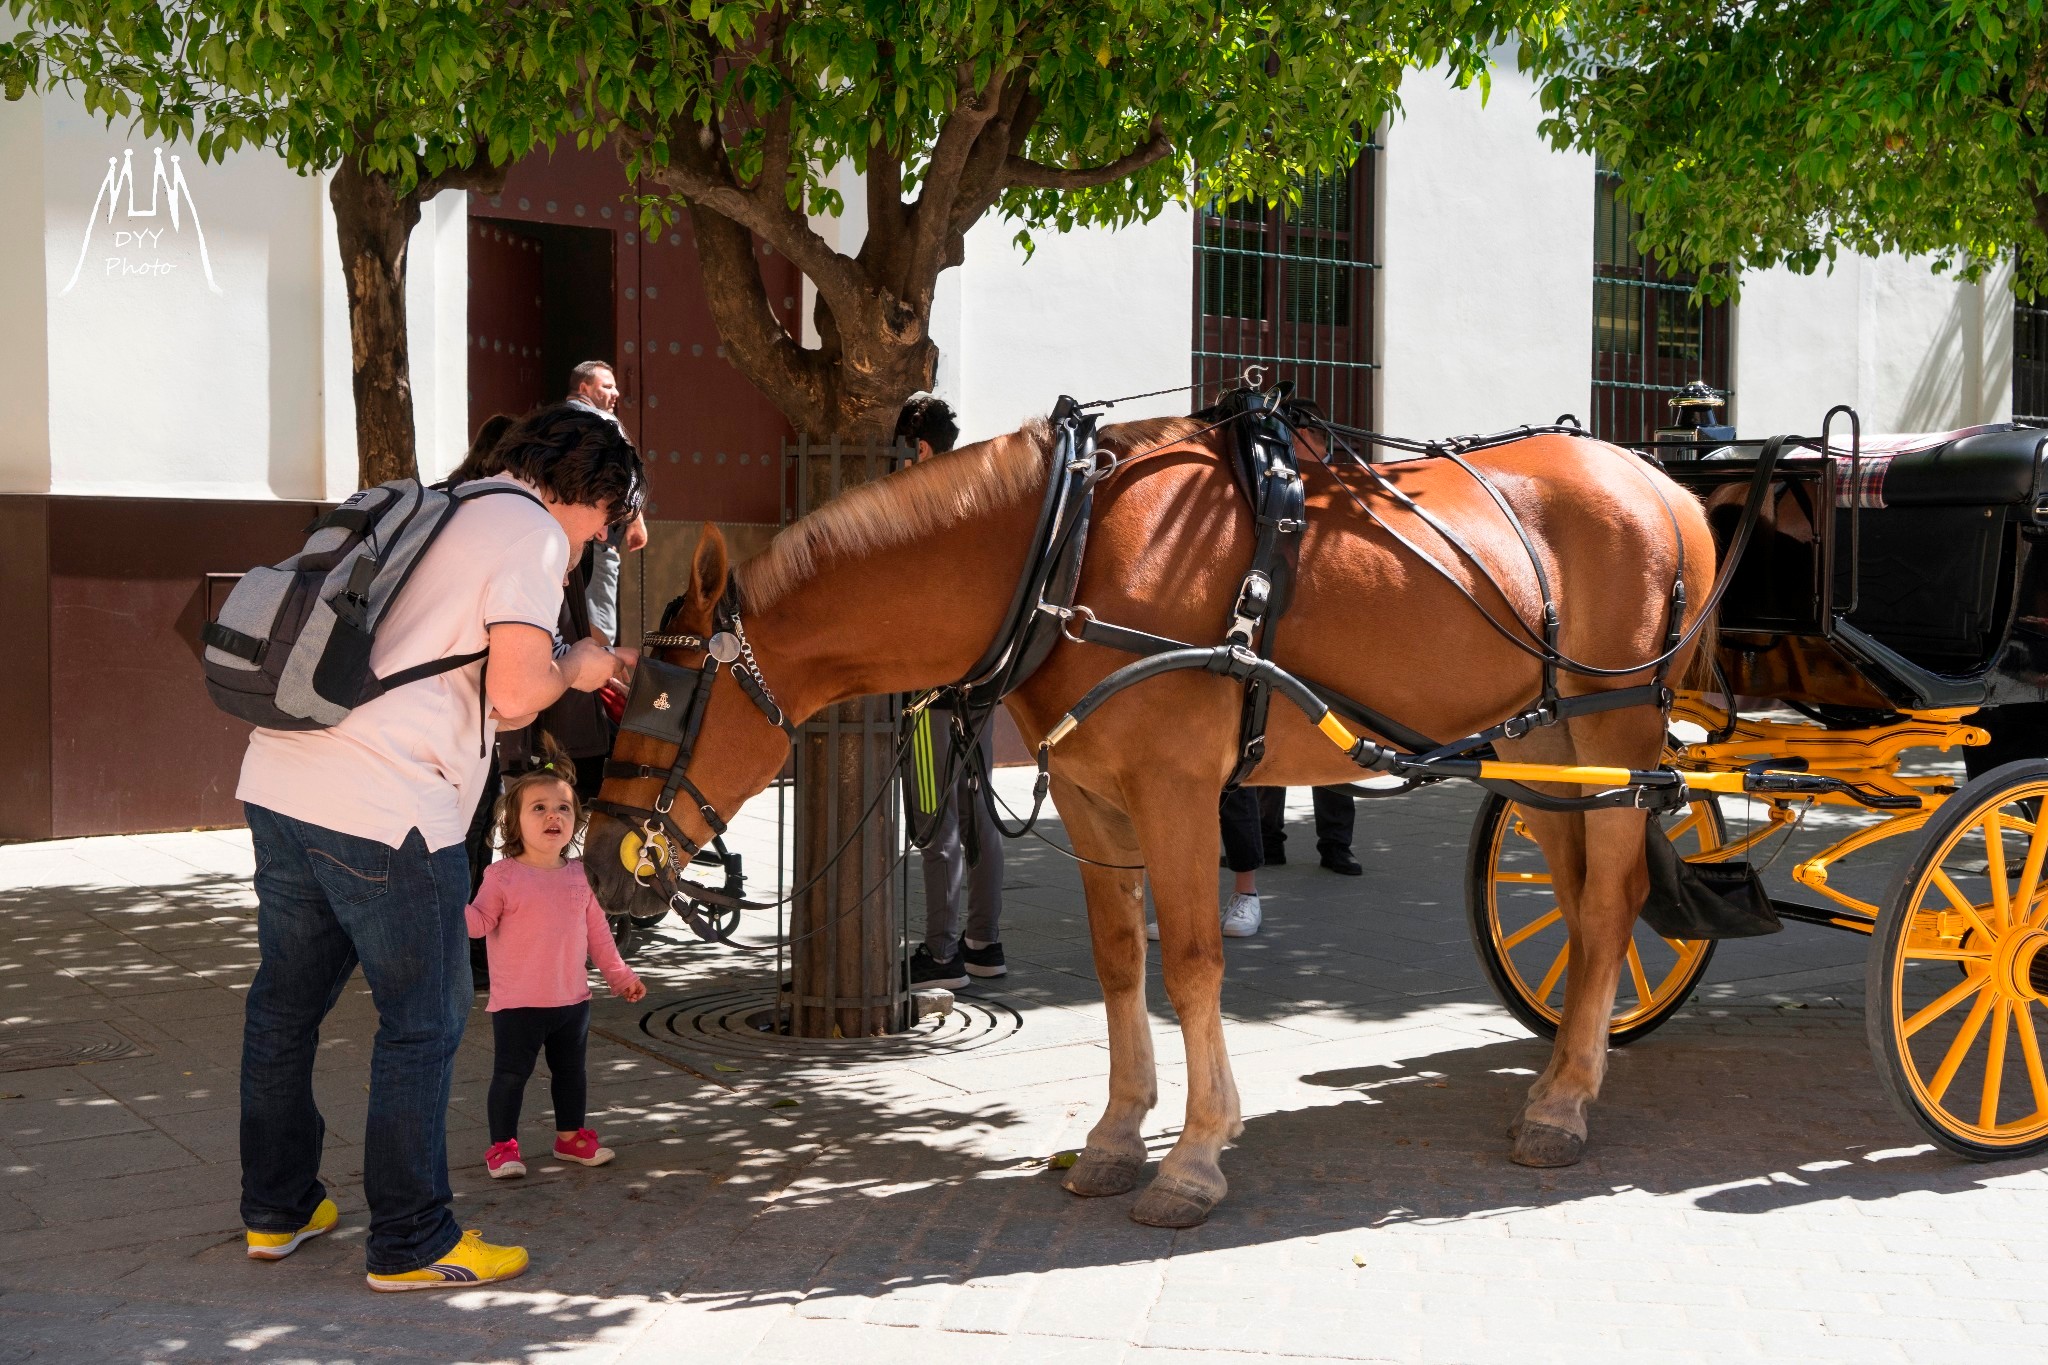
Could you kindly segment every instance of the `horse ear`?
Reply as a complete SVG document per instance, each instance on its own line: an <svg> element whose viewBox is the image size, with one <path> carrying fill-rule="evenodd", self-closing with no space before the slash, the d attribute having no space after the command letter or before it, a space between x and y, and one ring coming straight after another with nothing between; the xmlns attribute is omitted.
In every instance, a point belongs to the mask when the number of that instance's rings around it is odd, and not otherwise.
<svg viewBox="0 0 2048 1365"><path fill-rule="evenodd" d="M721 531L708 521L703 527L693 554L685 611L689 632L702 635L710 633L715 607L726 588L730 562L729 549Z"/></svg>

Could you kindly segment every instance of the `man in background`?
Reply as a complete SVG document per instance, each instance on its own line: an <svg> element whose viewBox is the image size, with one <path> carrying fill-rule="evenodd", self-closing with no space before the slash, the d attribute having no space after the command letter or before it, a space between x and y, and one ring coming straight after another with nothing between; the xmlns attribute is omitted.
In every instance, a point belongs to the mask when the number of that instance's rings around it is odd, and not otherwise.
<svg viewBox="0 0 2048 1365"><path fill-rule="evenodd" d="M925 942L916 949L910 965L911 985L958 989L975 977L992 978L1007 974L999 936L1004 844L986 804L968 782L972 757L964 757L943 790L919 781L917 762L934 763L950 740L951 710L940 703L920 712L912 723L920 728L906 757L905 790L908 801L936 800L934 835L921 854L925 892ZM920 392L909 399L898 418L896 440L913 448L919 461L952 449L958 437L958 423L949 405L932 395ZM978 739L983 768L993 763L993 717ZM968 859L960 827L964 819L975 824L975 858Z"/></svg>
<svg viewBox="0 0 2048 1365"><path fill-rule="evenodd" d="M590 627L607 646L619 644L618 611L621 551L634 552L645 547L648 537L642 514L636 512L630 521L610 529L605 541L591 545L586 600ZM608 363L592 360L579 363L570 372L569 404L599 413L623 429L616 412L620 394L615 372Z"/></svg>

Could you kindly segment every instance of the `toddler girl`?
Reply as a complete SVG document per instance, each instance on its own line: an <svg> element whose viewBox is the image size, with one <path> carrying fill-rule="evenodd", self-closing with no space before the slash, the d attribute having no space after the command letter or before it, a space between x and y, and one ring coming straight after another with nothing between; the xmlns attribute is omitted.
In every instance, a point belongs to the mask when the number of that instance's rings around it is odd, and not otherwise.
<svg viewBox="0 0 2048 1365"><path fill-rule="evenodd" d="M647 989L621 959L601 909L585 879L582 862L565 854L581 827L582 813L563 758L556 758L507 781L496 812L497 839L506 856L488 867L467 916L470 935L486 939L495 1058L487 1105L490 1140L485 1162L492 1178L524 1176L516 1133L524 1089L542 1049L547 1055L557 1130L554 1155L558 1160L596 1167L615 1157L584 1124L586 1095L585 1060L590 1004L586 959L595 963L614 994L631 1003L644 997Z"/></svg>

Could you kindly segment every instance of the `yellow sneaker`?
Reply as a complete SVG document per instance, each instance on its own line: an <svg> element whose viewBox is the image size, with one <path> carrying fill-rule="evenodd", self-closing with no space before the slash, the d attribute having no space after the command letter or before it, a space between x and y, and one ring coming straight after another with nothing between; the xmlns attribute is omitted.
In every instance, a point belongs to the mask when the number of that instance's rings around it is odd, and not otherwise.
<svg viewBox="0 0 2048 1365"><path fill-rule="evenodd" d="M513 1278L524 1272L529 1263L528 1253L521 1247L499 1246L485 1242L479 1230L468 1230L455 1248L434 1263L412 1271L392 1274L369 1273L366 1278L370 1288L382 1292L393 1292L474 1285Z"/></svg>
<svg viewBox="0 0 2048 1365"><path fill-rule="evenodd" d="M338 1209L331 1199L323 1199L317 1207L310 1221L296 1233L245 1231L247 1256L252 1259L277 1260L288 1256L307 1240L330 1231L338 1220Z"/></svg>

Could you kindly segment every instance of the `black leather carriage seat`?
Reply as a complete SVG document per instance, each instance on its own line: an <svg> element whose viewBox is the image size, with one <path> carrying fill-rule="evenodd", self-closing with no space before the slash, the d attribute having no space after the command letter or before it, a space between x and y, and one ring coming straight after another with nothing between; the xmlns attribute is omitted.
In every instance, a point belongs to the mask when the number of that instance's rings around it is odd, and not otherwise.
<svg viewBox="0 0 2048 1365"><path fill-rule="evenodd" d="M2010 608L2010 576L2016 524L2030 519L2045 496L2042 461L2048 430L2001 425L1924 440L1878 438L1867 444L1861 516L1862 545L1852 624L1918 666L1952 678L1975 678L1990 663ZM1837 511L1836 602L1848 602L1848 511Z"/></svg>
<svg viewBox="0 0 2048 1365"><path fill-rule="evenodd" d="M1866 507L1967 506L1974 507L2031 505L2043 494L2041 461L2048 430L2000 424L1923 437L1874 437L1865 443L1862 460L1867 493L1861 500ZM1848 476L1846 456L1837 450L1844 482Z"/></svg>

